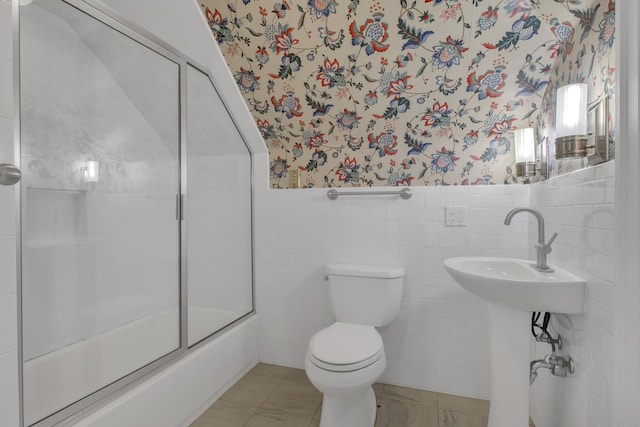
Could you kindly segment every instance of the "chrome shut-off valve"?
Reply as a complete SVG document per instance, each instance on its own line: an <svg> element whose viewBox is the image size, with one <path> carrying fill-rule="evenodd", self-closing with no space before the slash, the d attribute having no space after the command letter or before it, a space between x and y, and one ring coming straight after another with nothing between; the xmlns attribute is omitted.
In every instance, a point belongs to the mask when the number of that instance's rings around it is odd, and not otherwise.
<svg viewBox="0 0 640 427"><path fill-rule="evenodd" d="M569 374L575 374L575 365L573 360L571 356L555 356L551 355L550 358L551 364L554 366L551 370L553 375L562 377L566 377L568 373Z"/></svg>
<svg viewBox="0 0 640 427"><path fill-rule="evenodd" d="M542 368L546 368L551 370L552 374L556 376L565 377L569 374L575 374L575 364L571 356L558 356L553 354L551 355L546 355L544 359L535 360L530 363L530 384L533 384L538 375L537 371Z"/></svg>

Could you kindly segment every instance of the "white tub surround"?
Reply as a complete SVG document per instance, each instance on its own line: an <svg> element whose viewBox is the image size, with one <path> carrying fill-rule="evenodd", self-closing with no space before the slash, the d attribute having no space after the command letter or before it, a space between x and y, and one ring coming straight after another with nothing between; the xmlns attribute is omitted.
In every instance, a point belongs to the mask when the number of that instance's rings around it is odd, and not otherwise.
<svg viewBox="0 0 640 427"><path fill-rule="evenodd" d="M239 324L170 366L160 371L155 375L85 418L77 421L74 425L78 427L139 427L143 426L166 427L187 427L242 376L258 363L258 347L260 327L260 318L255 314Z"/></svg>

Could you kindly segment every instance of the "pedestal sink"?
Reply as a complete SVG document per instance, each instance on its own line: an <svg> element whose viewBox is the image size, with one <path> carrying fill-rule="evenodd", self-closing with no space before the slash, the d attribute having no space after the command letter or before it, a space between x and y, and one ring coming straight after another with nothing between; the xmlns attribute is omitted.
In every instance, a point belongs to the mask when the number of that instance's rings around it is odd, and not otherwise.
<svg viewBox="0 0 640 427"><path fill-rule="evenodd" d="M527 427L529 423L529 384L530 332L531 312L538 311L572 314L583 313L585 306L585 281L575 275L556 266L551 266L554 272L540 272L531 267L532 261L518 259L491 257L461 257L444 260L444 267L460 286L486 301L488 306L491 370L491 401L488 427Z"/></svg>

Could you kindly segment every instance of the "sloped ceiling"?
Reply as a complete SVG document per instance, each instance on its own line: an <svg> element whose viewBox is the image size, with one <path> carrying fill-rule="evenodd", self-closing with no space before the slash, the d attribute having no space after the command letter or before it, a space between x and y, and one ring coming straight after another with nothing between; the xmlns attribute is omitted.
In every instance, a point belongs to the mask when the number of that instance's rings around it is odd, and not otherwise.
<svg viewBox="0 0 640 427"><path fill-rule="evenodd" d="M302 187L485 184L515 183L513 133L516 128L535 126L542 102L559 61L570 70L581 65L589 54L597 64L606 63L613 40L613 27L606 25L612 14L613 3L590 0L401 0L393 1L283 0L279 3L256 0L226 2L202 0L202 9L270 152L271 187L287 189L292 169L300 172ZM591 75L571 73L578 80L587 80Z"/></svg>

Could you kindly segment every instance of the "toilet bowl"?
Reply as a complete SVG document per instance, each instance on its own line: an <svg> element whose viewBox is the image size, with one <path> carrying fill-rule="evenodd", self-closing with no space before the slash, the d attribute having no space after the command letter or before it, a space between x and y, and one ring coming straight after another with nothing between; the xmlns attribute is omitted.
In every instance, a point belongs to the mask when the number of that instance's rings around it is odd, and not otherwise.
<svg viewBox="0 0 640 427"><path fill-rule="evenodd" d="M386 368L386 358L381 338L374 327L337 322L318 332L311 338L305 361L305 370L312 384L324 394L320 427L369 427L374 425L376 413L376 401L372 386L380 377Z"/></svg>
<svg viewBox="0 0 640 427"><path fill-rule="evenodd" d="M341 264L328 264L325 269L331 304L336 322L317 332L311 337L305 359L305 370L310 381L323 395L323 400L320 427L373 427L376 415L376 400L372 386L383 374L387 363L382 339L375 327L388 325L396 316L400 307L404 269L396 267L364 266Z"/></svg>

